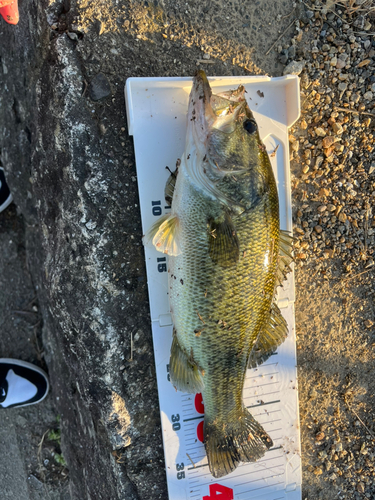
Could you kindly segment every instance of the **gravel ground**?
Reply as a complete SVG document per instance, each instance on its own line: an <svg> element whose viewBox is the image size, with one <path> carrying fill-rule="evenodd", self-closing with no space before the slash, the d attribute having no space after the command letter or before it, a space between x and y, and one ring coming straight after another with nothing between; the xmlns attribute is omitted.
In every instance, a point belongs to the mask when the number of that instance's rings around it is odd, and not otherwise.
<svg viewBox="0 0 375 500"><path fill-rule="evenodd" d="M292 164L296 268L298 355L303 468L303 499L352 499L375 498L374 469L374 452L375 436L373 399L375 387L374 380L374 273L375 215L372 211L375 195L374 123L375 119L375 5L373 1L353 0L344 2L318 1L306 3L305 17L300 24L300 30L290 48L279 46L280 58L294 57L304 69L300 75L302 116L290 133Z"/></svg>

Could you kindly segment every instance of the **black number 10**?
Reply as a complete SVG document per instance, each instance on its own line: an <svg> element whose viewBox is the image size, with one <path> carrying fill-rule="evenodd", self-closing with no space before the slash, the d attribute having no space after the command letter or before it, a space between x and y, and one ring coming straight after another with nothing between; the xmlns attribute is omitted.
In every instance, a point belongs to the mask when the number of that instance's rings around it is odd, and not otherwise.
<svg viewBox="0 0 375 500"><path fill-rule="evenodd" d="M152 201L152 212L154 216L160 216L162 213L161 205L161 201L160 200L158 201Z"/></svg>

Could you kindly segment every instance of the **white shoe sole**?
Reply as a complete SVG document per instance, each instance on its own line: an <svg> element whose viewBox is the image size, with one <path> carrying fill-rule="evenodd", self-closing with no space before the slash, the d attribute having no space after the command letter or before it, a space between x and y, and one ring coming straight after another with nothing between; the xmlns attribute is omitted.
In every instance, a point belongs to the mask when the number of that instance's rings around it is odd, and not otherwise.
<svg viewBox="0 0 375 500"><path fill-rule="evenodd" d="M0 363L4 363L11 364L27 368L39 373L40 374L45 378L47 387L46 390L45 395L40 399L36 402L38 403L44 400L48 394L49 390L49 382L48 377L45 371L42 369L31 363L24 361L11 358L0 358ZM17 408L32 405L37 403L35 402L31 403L29 403L18 405L17 404Z"/></svg>

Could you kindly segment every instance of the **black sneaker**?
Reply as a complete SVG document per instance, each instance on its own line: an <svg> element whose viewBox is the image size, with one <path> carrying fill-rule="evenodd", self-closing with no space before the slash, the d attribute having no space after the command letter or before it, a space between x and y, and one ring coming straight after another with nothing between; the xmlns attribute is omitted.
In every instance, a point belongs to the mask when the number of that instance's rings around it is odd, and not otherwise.
<svg viewBox="0 0 375 500"><path fill-rule="evenodd" d="M13 199L8 186L5 179L4 171L2 167L0 167L0 212L1 212L7 208L10 203L11 203Z"/></svg>
<svg viewBox="0 0 375 500"><path fill-rule="evenodd" d="M0 358L0 408L7 408L27 406L42 401L47 395L49 387L48 379L46 373L40 368L30 363L23 361L14 359Z"/></svg>

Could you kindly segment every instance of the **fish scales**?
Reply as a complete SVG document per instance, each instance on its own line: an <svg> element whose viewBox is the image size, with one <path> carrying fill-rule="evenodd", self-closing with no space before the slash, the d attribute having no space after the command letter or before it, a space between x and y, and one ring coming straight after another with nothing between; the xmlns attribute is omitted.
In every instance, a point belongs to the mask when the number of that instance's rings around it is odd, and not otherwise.
<svg viewBox="0 0 375 500"><path fill-rule="evenodd" d="M189 103L186 149L177 172L166 189L172 199L171 214L163 218L151 231L155 248L169 254L169 297L174 330L170 365L172 382L177 388L186 392L202 392L205 410L204 439L211 473L217 478L232 472L241 461L253 461L261 457L272 445L272 440L246 409L242 400L243 386L250 355L253 363L258 364L270 355L286 337L286 325L274 301L278 276L280 237L277 187L268 156L260 139L256 123L246 103L243 88L213 97L205 74L201 70L195 77ZM282 276L288 271L289 251L286 247L284 258L285 267Z"/></svg>
<svg viewBox="0 0 375 500"><path fill-rule="evenodd" d="M216 265L209 256L207 233L207 200L200 192L191 193L192 203L188 204L185 214L190 223L186 228L181 221L181 254L170 259L169 264L170 273L169 288L172 315L180 346L188 353L192 353L193 360L205 371L204 379L205 385L204 395L205 413L209 418L224 412L223 404L227 404L232 393L236 393L236 401L242 404L242 389L249 350L257 337L265 316L269 315L269 304L274 292L274 282L272 278L274 274L275 258L269 267L264 267L264 256L271 245L272 239L278 235L278 225L276 221L273 228L268 226L267 220L271 218L272 208L266 200L248 214L233 219L240 239L240 257L236 267L224 268ZM195 190L182 175L177 179L187 184L186 190ZM219 399L210 397L211 392L216 386ZM194 331L202 331L198 338ZM226 348L223 353L223 342Z"/></svg>

